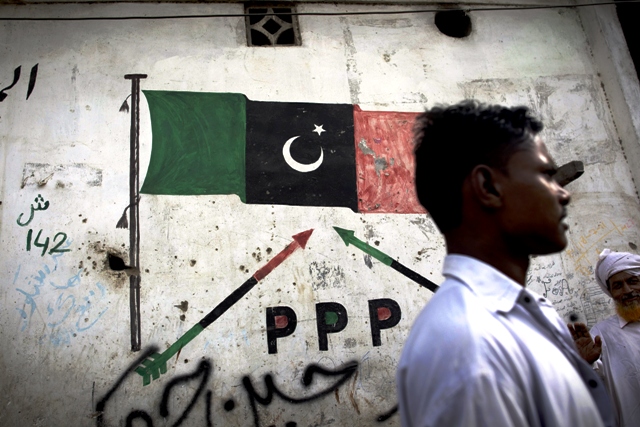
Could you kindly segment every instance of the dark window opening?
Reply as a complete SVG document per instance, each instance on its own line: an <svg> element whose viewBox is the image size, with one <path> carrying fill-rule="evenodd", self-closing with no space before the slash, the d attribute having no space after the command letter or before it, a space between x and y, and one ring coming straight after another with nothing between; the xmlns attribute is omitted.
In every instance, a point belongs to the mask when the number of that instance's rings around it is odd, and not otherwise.
<svg viewBox="0 0 640 427"><path fill-rule="evenodd" d="M445 11L440 11L435 14L435 24L440 32L450 37L459 38L467 37L471 32L472 26L470 17L462 10L443 10Z"/></svg>
<svg viewBox="0 0 640 427"><path fill-rule="evenodd" d="M256 7L246 6L245 11L248 15L245 21L247 29L247 40L248 46L299 46L301 42L298 25L297 16L291 14L296 12L294 7Z"/></svg>
<svg viewBox="0 0 640 427"><path fill-rule="evenodd" d="M278 38L278 44L281 45L295 45L295 38L294 34L293 29L288 29L284 31L283 31Z"/></svg>
<svg viewBox="0 0 640 427"><path fill-rule="evenodd" d="M272 45L271 40L265 35L261 32L256 30L251 29L250 31L251 41L250 46L268 46Z"/></svg>

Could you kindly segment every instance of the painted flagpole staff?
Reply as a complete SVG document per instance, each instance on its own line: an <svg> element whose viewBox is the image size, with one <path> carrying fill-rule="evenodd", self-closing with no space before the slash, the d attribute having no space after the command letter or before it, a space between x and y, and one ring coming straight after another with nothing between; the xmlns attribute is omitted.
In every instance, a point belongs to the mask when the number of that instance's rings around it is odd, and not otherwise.
<svg viewBox="0 0 640 427"><path fill-rule="evenodd" d="M151 379L158 379L160 375L167 372L166 362L176 354L207 327L221 316L251 290L255 285L283 262L295 251L299 248L304 248L314 229L310 229L292 236L294 240L266 264L255 272L251 277L222 301L210 312L177 340L177 341L161 354L152 354L150 358L143 361L141 366L134 370L143 377L143 386L150 384Z"/></svg>

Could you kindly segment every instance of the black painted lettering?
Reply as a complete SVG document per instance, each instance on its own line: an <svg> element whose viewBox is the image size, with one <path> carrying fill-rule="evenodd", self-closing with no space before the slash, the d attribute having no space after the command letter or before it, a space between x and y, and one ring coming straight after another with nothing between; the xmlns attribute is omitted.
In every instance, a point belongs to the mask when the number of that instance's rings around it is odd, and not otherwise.
<svg viewBox="0 0 640 427"><path fill-rule="evenodd" d="M373 346L381 346L380 330L384 329L388 329L397 325L401 318L401 309L397 302L391 299L385 298L381 299L369 300L369 309L372 340Z"/></svg>
<svg viewBox="0 0 640 427"><path fill-rule="evenodd" d="M291 335L295 331L297 324L297 316L292 308L285 306L278 306L276 307L267 307L266 312L267 335L268 351L269 354L273 354L277 353L277 339Z"/></svg>
<svg viewBox="0 0 640 427"><path fill-rule="evenodd" d="M328 351L328 334L342 331L346 326L348 322L348 316L346 308L337 302L316 303L316 317L319 345L319 349L322 351Z"/></svg>

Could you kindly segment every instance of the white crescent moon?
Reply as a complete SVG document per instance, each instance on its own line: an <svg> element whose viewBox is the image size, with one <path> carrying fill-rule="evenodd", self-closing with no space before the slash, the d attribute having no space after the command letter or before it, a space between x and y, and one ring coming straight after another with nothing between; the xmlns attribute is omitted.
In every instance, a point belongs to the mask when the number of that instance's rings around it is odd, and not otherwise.
<svg viewBox="0 0 640 427"><path fill-rule="evenodd" d="M310 172L315 170L322 164L323 160L323 152L322 147L320 156L316 162L309 164L305 164L298 162L291 157L290 150L292 144L295 139L299 138L299 136L295 136L286 141L283 147L283 156L287 164L293 169L297 171L305 173Z"/></svg>

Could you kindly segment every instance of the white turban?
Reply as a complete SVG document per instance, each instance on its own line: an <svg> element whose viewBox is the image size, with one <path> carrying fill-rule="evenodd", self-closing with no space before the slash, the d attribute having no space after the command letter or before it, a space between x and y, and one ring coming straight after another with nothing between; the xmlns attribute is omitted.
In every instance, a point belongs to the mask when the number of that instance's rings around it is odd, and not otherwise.
<svg viewBox="0 0 640 427"><path fill-rule="evenodd" d="M597 262L595 272L595 277L597 282L604 292L610 297L612 297L607 285L607 280L612 276L622 271L633 270L629 272L640 274L640 256L638 255L626 252L614 252L607 248L602 251Z"/></svg>

